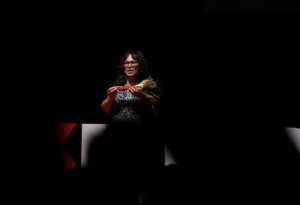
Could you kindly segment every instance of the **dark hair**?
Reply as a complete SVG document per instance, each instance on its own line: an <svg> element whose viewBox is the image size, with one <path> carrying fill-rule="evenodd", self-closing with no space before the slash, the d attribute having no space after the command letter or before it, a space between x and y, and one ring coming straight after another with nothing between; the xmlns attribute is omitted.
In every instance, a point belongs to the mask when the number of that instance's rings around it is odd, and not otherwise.
<svg viewBox="0 0 300 205"><path fill-rule="evenodd" d="M130 54L131 54L132 58L138 62L138 66L137 79L138 83L149 77L148 63L146 58L144 54L142 52L135 50L129 50L124 56L121 60L118 67L120 67L120 70L119 75L117 78L117 84L119 85L123 85L126 83L127 77L125 73L124 72L124 65L125 61Z"/></svg>

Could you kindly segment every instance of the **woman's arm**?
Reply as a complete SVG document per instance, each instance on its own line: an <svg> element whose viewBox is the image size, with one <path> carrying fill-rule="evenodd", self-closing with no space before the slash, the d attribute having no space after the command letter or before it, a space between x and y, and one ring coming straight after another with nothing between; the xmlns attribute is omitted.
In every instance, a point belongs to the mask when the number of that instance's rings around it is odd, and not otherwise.
<svg viewBox="0 0 300 205"><path fill-rule="evenodd" d="M128 89L130 93L131 92L134 95L142 100L149 108L153 109L152 107L152 103L154 107L157 107L158 103L157 99L153 98L149 99L151 98L148 98L143 94L138 91L137 90L135 87L132 87Z"/></svg>
<svg viewBox="0 0 300 205"><path fill-rule="evenodd" d="M102 102L101 107L103 111L107 113L111 113L111 109L113 101L112 99L111 101L111 99L108 95L107 99Z"/></svg>
<svg viewBox="0 0 300 205"><path fill-rule="evenodd" d="M108 95L107 99L104 100L101 105L102 110L107 113L111 113L111 110L112 104L114 100L116 95L119 91L118 91L117 87L112 87L107 91Z"/></svg>
<svg viewBox="0 0 300 205"><path fill-rule="evenodd" d="M135 87L132 87L127 90L132 93L134 95L142 100L146 105L152 109L153 109L152 106L153 105L155 107L157 107L157 99L153 98L150 98L152 99L146 97L144 94L139 92Z"/></svg>

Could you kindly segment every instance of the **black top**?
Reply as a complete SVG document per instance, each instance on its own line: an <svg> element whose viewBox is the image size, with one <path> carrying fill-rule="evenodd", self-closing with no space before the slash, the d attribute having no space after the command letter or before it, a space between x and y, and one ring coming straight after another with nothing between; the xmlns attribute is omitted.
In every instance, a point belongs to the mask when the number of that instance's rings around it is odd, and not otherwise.
<svg viewBox="0 0 300 205"><path fill-rule="evenodd" d="M153 109L149 108L141 99L131 94L130 92L126 91L119 91L116 96L112 105L112 110L110 114L110 124L113 125L124 125L143 126L151 124L156 121L156 117L154 113ZM116 86L118 86L116 80L111 87ZM103 100L105 100L108 96L107 92Z"/></svg>

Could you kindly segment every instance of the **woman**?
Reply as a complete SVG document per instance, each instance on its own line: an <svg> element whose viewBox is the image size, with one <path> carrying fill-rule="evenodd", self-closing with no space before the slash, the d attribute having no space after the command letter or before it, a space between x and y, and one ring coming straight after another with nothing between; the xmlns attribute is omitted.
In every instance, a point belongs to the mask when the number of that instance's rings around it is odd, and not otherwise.
<svg viewBox="0 0 300 205"><path fill-rule="evenodd" d="M121 186L125 186L123 192L127 190L127 195L137 198L140 190L144 187L145 183L150 176L164 166L164 155L163 140L158 137L156 120L152 105L157 108L158 102L156 98L150 99L132 87L125 91L118 90L117 86L122 86L126 85L133 86L138 84L145 79L149 77L149 72L146 58L144 54L139 51L133 50L129 50L121 60L119 65L120 69L119 75L111 88L109 88L105 97L101 105L103 111L111 114L111 122L108 131L106 144L111 145L106 148L111 158L106 160L114 163L107 163L114 175L118 177L117 183Z"/></svg>
<svg viewBox="0 0 300 205"><path fill-rule="evenodd" d="M112 113L112 124L119 124L140 125L144 124L143 121L146 120L142 118L143 104L152 110L152 105L156 108L158 103L156 98L149 99L143 94L139 92L133 87L125 91L119 91L117 86L122 86L126 85L133 86L139 84L143 80L149 77L149 73L148 68L147 61L143 53L139 51L131 51L133 50L127 52L123 58L121 59L119 67L121 68L119 75L112 87L108 89L107 94L101 106L103 111L107 113Z"/></svg>

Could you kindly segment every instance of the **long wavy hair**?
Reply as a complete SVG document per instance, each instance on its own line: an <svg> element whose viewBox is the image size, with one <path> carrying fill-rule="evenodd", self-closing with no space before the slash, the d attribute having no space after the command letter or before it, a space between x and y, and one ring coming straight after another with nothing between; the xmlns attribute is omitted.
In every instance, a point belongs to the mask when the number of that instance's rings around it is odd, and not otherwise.
<svg viewBox="0 0 300 205"><path fill-rule="evenodd" d="M117 78L117 84L120 85L125 85L125 84L127 81L127 76L124 72L124 65L127 58L131 53L132 58L138 62L138 66L137 79L138 83L149 77L149 73L148 64L147 60L145 56L142 52L135 50L129 50L129 52L128 50L122 59L121 59L118 67L120 67L119 75Z"/></svg>

